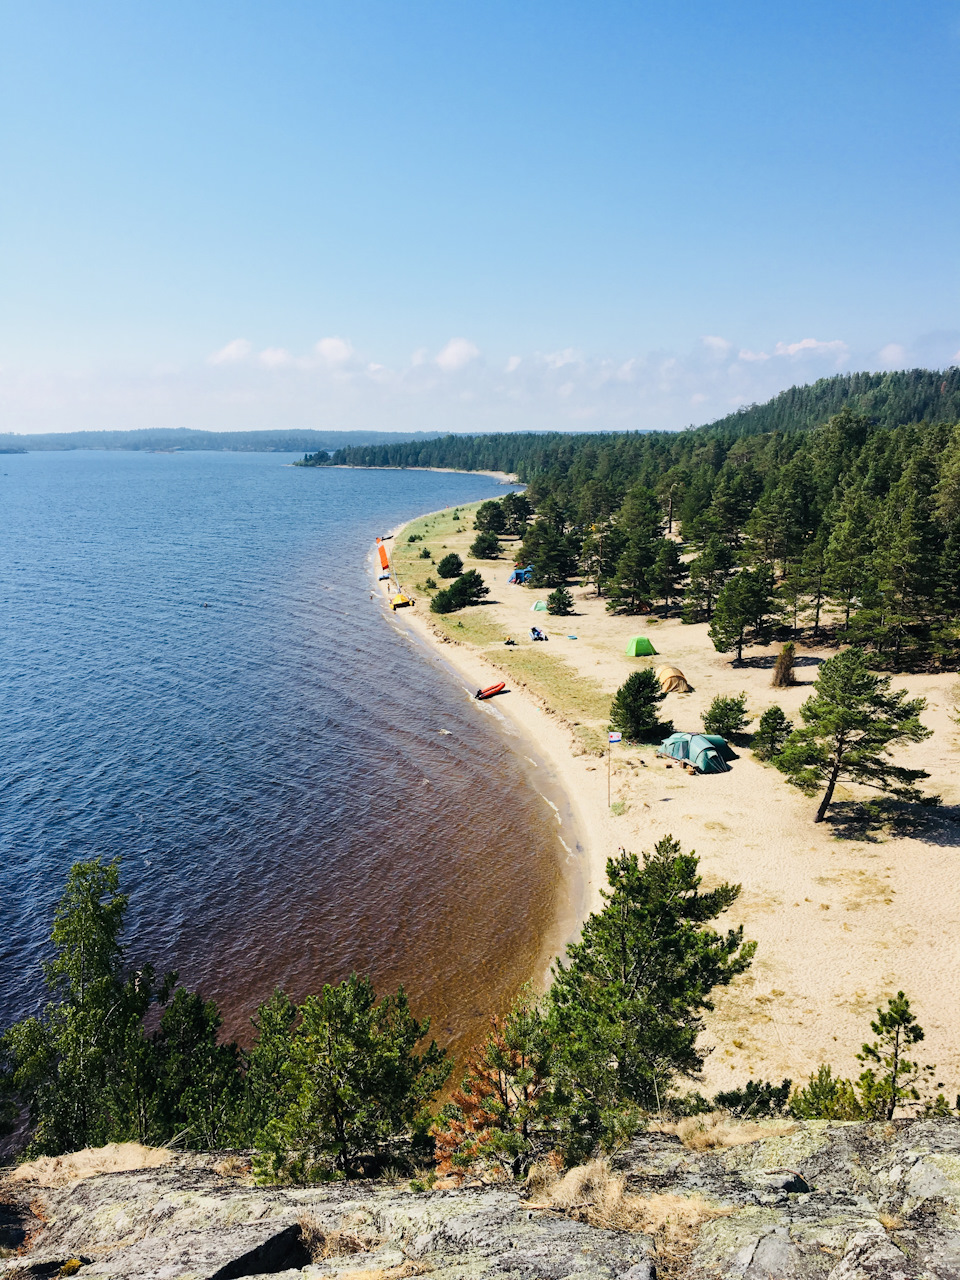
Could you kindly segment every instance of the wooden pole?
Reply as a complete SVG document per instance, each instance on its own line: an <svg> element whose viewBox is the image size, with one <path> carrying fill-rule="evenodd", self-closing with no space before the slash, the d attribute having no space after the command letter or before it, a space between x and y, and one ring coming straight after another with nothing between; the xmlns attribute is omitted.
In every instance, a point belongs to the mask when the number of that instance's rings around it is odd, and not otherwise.
<svg viewBox="0 0 960 1280"><path fill-rule="evenodd" d="M612 745L608 741L608 809L611 807L611 767Z"/></svg>

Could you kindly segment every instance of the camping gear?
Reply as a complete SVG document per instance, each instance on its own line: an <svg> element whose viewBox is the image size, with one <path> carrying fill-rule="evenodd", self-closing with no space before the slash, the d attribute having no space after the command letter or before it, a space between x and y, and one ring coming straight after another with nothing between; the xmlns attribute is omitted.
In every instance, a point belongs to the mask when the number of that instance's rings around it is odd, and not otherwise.
<svg viewBox="0 0 960 1280"><path fill-rule="evenodd" d="M530 565L525 568L516 567L508 578L508 583L513 584L525 584L531 581L533 574L533 566Z"/></svg>
<svg viewBox="0 0 960 1280"><path fill-rule="evenodd" d="M378 581L389 581L391 576L389 572L379 575Z"/></svg>
<svg viewBox="0 0 960 1280"><path fill-rule="evenodd" d="M381 566L384 570L388 570L390 566L385 547L381 542L378 542L377 547Z"/></svg>
<svg viewBox="0 0 960 1280"><path fill-rule="evenodd" d="M531 639L534 641L547 641L548 638L546 634L536 627L532 627L530 630Z"/></svg>
<svg viewBox="0 0 960 1280"><path fill-rule="evenodd" d="M627 656L635 657L642 656L651 656L656 654L656 650L650 641L646 637L638 636L630 639L627 645L626 652Z"/></svg>
<svg viewBox="0 0 960 1280"><path fill-rule="evenodd" d="M674 667L665 666L657 669L656 674L658 680L664 693L669 693L673 692L684 693L692 692L692 688L687 681L682 671Z"/></svg>
<svg viewBox="0 0 960 1280"><path fill-rule="evenodd" d="M729 766L721 753L726 751L727 747L725 740L717 735L707 735L678 732L663 740L655 755L678 761L695 769L701 773L720 773L729 771Z"/></svg>
<svg viewBox="0 0 960 1280"><path fill-rule="evenodd" d="M400 607L411 606L413 602L404 594L399 592L393 596L391 602L391 608L395 610Z"/></svg>
<svg viewBox="0 0 960 1280"><path fill-rule="evenodd" d="M505 687L505 682L501 682L494 685L478 690L475 695L475 699L481 700L489 698L502 691Z"/></svg>
<svg viewBox="0 0 960 1280"><path fill-rule="evenodd" d="M547 612L547 605L545 601L537 600L531 607L531 611L543 612Z"/></svg>

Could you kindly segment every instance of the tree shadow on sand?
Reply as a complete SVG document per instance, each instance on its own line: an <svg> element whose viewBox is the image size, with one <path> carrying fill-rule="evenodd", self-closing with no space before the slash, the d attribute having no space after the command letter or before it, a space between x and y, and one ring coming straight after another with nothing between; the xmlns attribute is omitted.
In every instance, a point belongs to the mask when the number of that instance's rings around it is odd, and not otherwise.
<svg viewBox="0 0 960 1280"><path fill-rule="evenodd" d="M941 806L906 803L883 797L875 801L863 802L855 801L834 803L825 819L836 839L881 843L891 839L911 838L944 848L956 848L960 853L960 806Z"/></svg>

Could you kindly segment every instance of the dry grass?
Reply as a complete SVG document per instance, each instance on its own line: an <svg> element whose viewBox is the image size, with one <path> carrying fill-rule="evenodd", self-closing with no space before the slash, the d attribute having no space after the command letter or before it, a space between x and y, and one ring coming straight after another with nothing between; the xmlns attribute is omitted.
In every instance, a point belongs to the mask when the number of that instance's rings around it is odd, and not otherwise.
<svg viewBox="0 0 960 1280"><path fill-rule="evenodd" d="M614 1173L605 1160L596 1160L576 1167L560 1177L551 1165L534 1166L527 1183L537 1200L530 1207L556 1210L600 1228L638 1232L651 1235L661 1243L673 1245L689 1240L704 1222L731 1212L711 1205L698 1195L687 1197L670 1194L635 1195L627 1193L625 1176Z"/></svg>
<svg viewBox="0 0 960 1280"><path fill-rule="evenodd" d="M112 1144L96 1149L87 1148L77 1152L55 1157L42 1157L19 1166L10 1176L11 1182L21 1182L48 1188L63 1186L71 1182L97 1176L104 1173L121 1172L160 1167L170 1162L172 1155L169 1149L147 1147L137 1143Z"/></svg>
<svg viewBox="0 0 960 1280"><path fill-rule="evenodd" d="M370 1225L366 1215L360 1213L343 1220L337 1228L326 1228L314 1215L304 1214L298 1219L303 1244L307 1249L313 1262L318 1262L331 1257L370 1252L380 1244L380 1238Z"/></svg>
<svg viewBox="0 0 960 1280"><path fill-rule="evenodd" d="M350 1270L346 1275L352 1280L405 1280L405 1278L427 1274L433 1269L428 1262L409 1259L401 1264L386 1268L374 1268Z"/></svg>
<svg viewBox="0 0 960 1280"><path fill-rule="evenodd" d="M251 1174L252 1170L252 1163L250 1159L236 1154L231 1154L218 1161L214 1166L214 1171L222 1177L241 1178Z"/></svg>
<svg viewBox="0 0 960 1280"><path fill-rule="evenodd" d="M702 1151L714 1149L726 1149L796 1132L797 1125L791 1121L737 1122L720 1111L709 1114L683 1118L675 1124L658 1126L662 1131L675 1132L684 1146L693 1151Z"/></svg>

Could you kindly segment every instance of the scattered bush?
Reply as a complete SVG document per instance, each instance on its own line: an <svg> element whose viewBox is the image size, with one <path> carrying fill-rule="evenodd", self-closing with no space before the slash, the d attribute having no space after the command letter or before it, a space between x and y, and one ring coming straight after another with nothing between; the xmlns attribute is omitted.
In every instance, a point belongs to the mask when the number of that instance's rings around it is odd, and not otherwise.
<svg viewBox="0 0 960 1280"><path fill-rule="evenodd" d="M791 642L787 642L783 646L779 655L773 672L772 685L776 687L786 687L796 684L793 670L795 659L795 645Z"/></svg>
<svg viewBox="0 0 960 1280"><path fill-rule="evenodd" d="M426 580L424 585L427 590L433 591L437 589L437 583L432 576L428 576Z"/></svg>
<svg viewBox="0 0 960 1280"><path fill-rule="evenodd" d="M736 697L725 697L719 694L715 697L703 719L704 733L718 735L728 739L734 738L744 731L750 720L746 713L746 692Z"/></svg>
<svg viewBox="0 0 960 1280"><path fill-rule="evenodd" d="M446 579L451 579L459 577L463 571L463 563L459 555L454 552L450 552L440 560L437 566L437 570L439 577Z"/></svg>
<svg viewBox="0 0 960 1280"><path fill-rule="evenodd" d="M496 559L500 556L502 548L495 534L490 532L480 532L470 546L470 554L476 558L483 559Z"/></svg>
<svg viewBox="0 0 960 1280"><path fill-rule="evenodd" d="M409 544L415 543L419 541L423 541L423 535L419 534L410 534L407 540Z"/></svg>
<svg viewBox="0 0 960 1280"><path fill-rule="evenodd" d="M489 594L489 588L484 585L482 577L476 570L470 570L455 579L450 586L437 592L431 601L431 611L442 614L453 612L468 606L479 603L480 599Z"/></svg>
<svg viewBox="0 0 960 1280"><path fill-rule="evenodd" d="M753 752L758 759L768 761L778 755L793 729L793 724L779 706L774 705L762 713L752 744Z"/></svg>
<svg viewBox="0 0 960 1280"><path fill-rule="evenodd" d="M418 558L428 560L432 558L431 551L425 547L421 549Z"/></svg>
<svg viewBox="0 0 960 1280"><path fill-rule="evenodd" d="M547 598L547 613L556 616L570 616L573 612L574 601L572 595L566 588L561 586L554 590Z"/></svg>
<svg viewBox="0 0 960 1280"><path fill-rule="evenodd" d="M673 730L672 723L660 720L658 716L659 707L666 697L653 670L649 668L633 672L618 690L611 705L610 722L612 728L623 732L627 738L636 741L657 741L669 735Z"/></svg>
<svg viewBox="0 0 960 1280"><path fill-rule="evenodd" d="M731 1090L718 1092L714 1099L715 1107L739 1119L750 1118L755 1119L779 1116L785 1114L788 1109L792 1084L791 1079L784 1079L778 1087L769 1082L749 1080L745 1086Z"/></svg>

